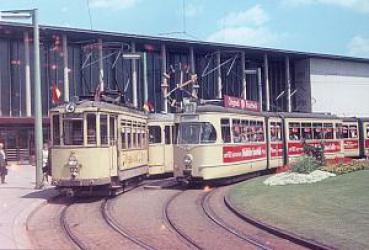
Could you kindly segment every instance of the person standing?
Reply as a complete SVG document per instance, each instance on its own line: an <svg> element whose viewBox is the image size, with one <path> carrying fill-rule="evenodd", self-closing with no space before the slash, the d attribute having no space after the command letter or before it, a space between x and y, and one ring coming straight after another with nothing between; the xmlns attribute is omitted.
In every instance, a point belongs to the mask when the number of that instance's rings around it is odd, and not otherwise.
<svg viewBox="0 0 369 250"><path fill-rule="evenodd" d="M0 169L1 183L4 184L5 182L5 177L7 174L6 161L6 157L3 147L4 149L4 144L2 143L0 143Z"/></svg>
<svg viewBox="0 0 369 250"><path fill-rule="evenodd" d="M42 166L43 174L43 180L47 180L45 181L48 182L49 170L49 160L48 162L49 156L49 148L47 143L44 143L43 146L42 154L42 158L43 168Z"/></svg>

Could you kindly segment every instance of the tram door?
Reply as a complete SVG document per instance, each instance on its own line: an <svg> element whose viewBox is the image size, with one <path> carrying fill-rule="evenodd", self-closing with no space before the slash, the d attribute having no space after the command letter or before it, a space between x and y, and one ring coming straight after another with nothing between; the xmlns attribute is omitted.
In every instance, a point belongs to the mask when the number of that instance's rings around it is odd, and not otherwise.
<svg viewBox="0 0 369 250"><path fill-rule="evenodd" d="M173 171L173 137L172 133L175 131L172 128L173 126L166 125L164 128L164 164L165 172L169 172Z"/></svg>
<svg viewBox="0 0 369 250"><path fill-rule="evenodd" d="M117 175L118 171L118 155L117 136L117 117L113 116L110 116L109 119L109 125L110 139L110 143L109 148L110 146L111 161L111 165L110 163L111 168L110 173L111 171L111 175Z"/></svg>

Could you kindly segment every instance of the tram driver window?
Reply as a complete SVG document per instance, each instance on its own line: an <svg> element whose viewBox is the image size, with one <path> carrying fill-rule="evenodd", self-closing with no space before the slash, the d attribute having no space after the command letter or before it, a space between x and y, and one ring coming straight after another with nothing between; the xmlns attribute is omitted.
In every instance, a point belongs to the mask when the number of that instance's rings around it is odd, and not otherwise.
<svg viewBox="0 0 369 250"><path fill-rule="evenodd" d="M87 144L96 144L96 115L94 114L87 114L86 118L87 122Z"/></svg>
<svg viewBox="0 0 369 250"><path fill-rule="evenodd" d="M107 115L100 115L100 139L101 145L107 145L108 143L108 125L107 123L108 119ZM111 133L114 133L114 131L111 131Z"/></svg>
<svg viewBox="0 0 369 250"><path fill-rule="evenodd" d="M222 139L223 143L230 143L231 141L230 124L230 123L229 119L221 119L221 129Z"/></svg>
<svg viewBox="0 0 369 250"><path fill-rule="evenodd" d="M205 122L202 124L201 139L201 143L206 143L204 144L210 143L214 143L216 140L216 131L214 127L211 123Z"/></svg>
<svg viewBox="0 0 369 250"><path fill-rule="evenodd" d="M59 119L59 115L53 115L52 118L53 134L53 144L56 145L60 145L60 128Z"/></svg>
<svg viewBox="0 0 369 250"><path fill-rule="evenodd" d="M81 119L75 119L67 120L69 119L64 119L64 132L63 130L64 136L64 145L83 145L83 120Z"/></svg>
<svg viewBox="0 0 369 250"><path fill-rule="evenodd" d="M161 127L159 126L149 126L149 143L152 144L156 144L161 143L162 139L161 136Z"/></svg>

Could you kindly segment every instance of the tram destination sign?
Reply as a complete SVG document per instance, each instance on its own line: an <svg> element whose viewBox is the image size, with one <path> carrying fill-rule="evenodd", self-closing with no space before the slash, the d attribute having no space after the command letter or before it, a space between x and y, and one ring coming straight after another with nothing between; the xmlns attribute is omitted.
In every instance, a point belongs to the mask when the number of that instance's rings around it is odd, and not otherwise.
<svg viewBox="0 0 369 250"><path fill-rule="evenodd" d="M247 100L241 98L225 95L224 96L224 107L234 108L244 110L258 112L260 111L260 108L258 102L255 101Z"/></svg>

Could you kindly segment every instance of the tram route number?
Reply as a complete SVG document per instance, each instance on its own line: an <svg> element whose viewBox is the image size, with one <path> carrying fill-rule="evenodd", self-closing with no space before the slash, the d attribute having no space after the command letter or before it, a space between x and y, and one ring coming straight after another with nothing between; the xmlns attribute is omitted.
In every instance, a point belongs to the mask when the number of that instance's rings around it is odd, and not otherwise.
<svg viewBox="0 0 369 250"><path fill-rule="evenodd" d="M258 159L267 157L266 156L266 145L264 144L258 144L256 145L247 145L227 146L223 147L223 162L226 163Z"/></svg>

